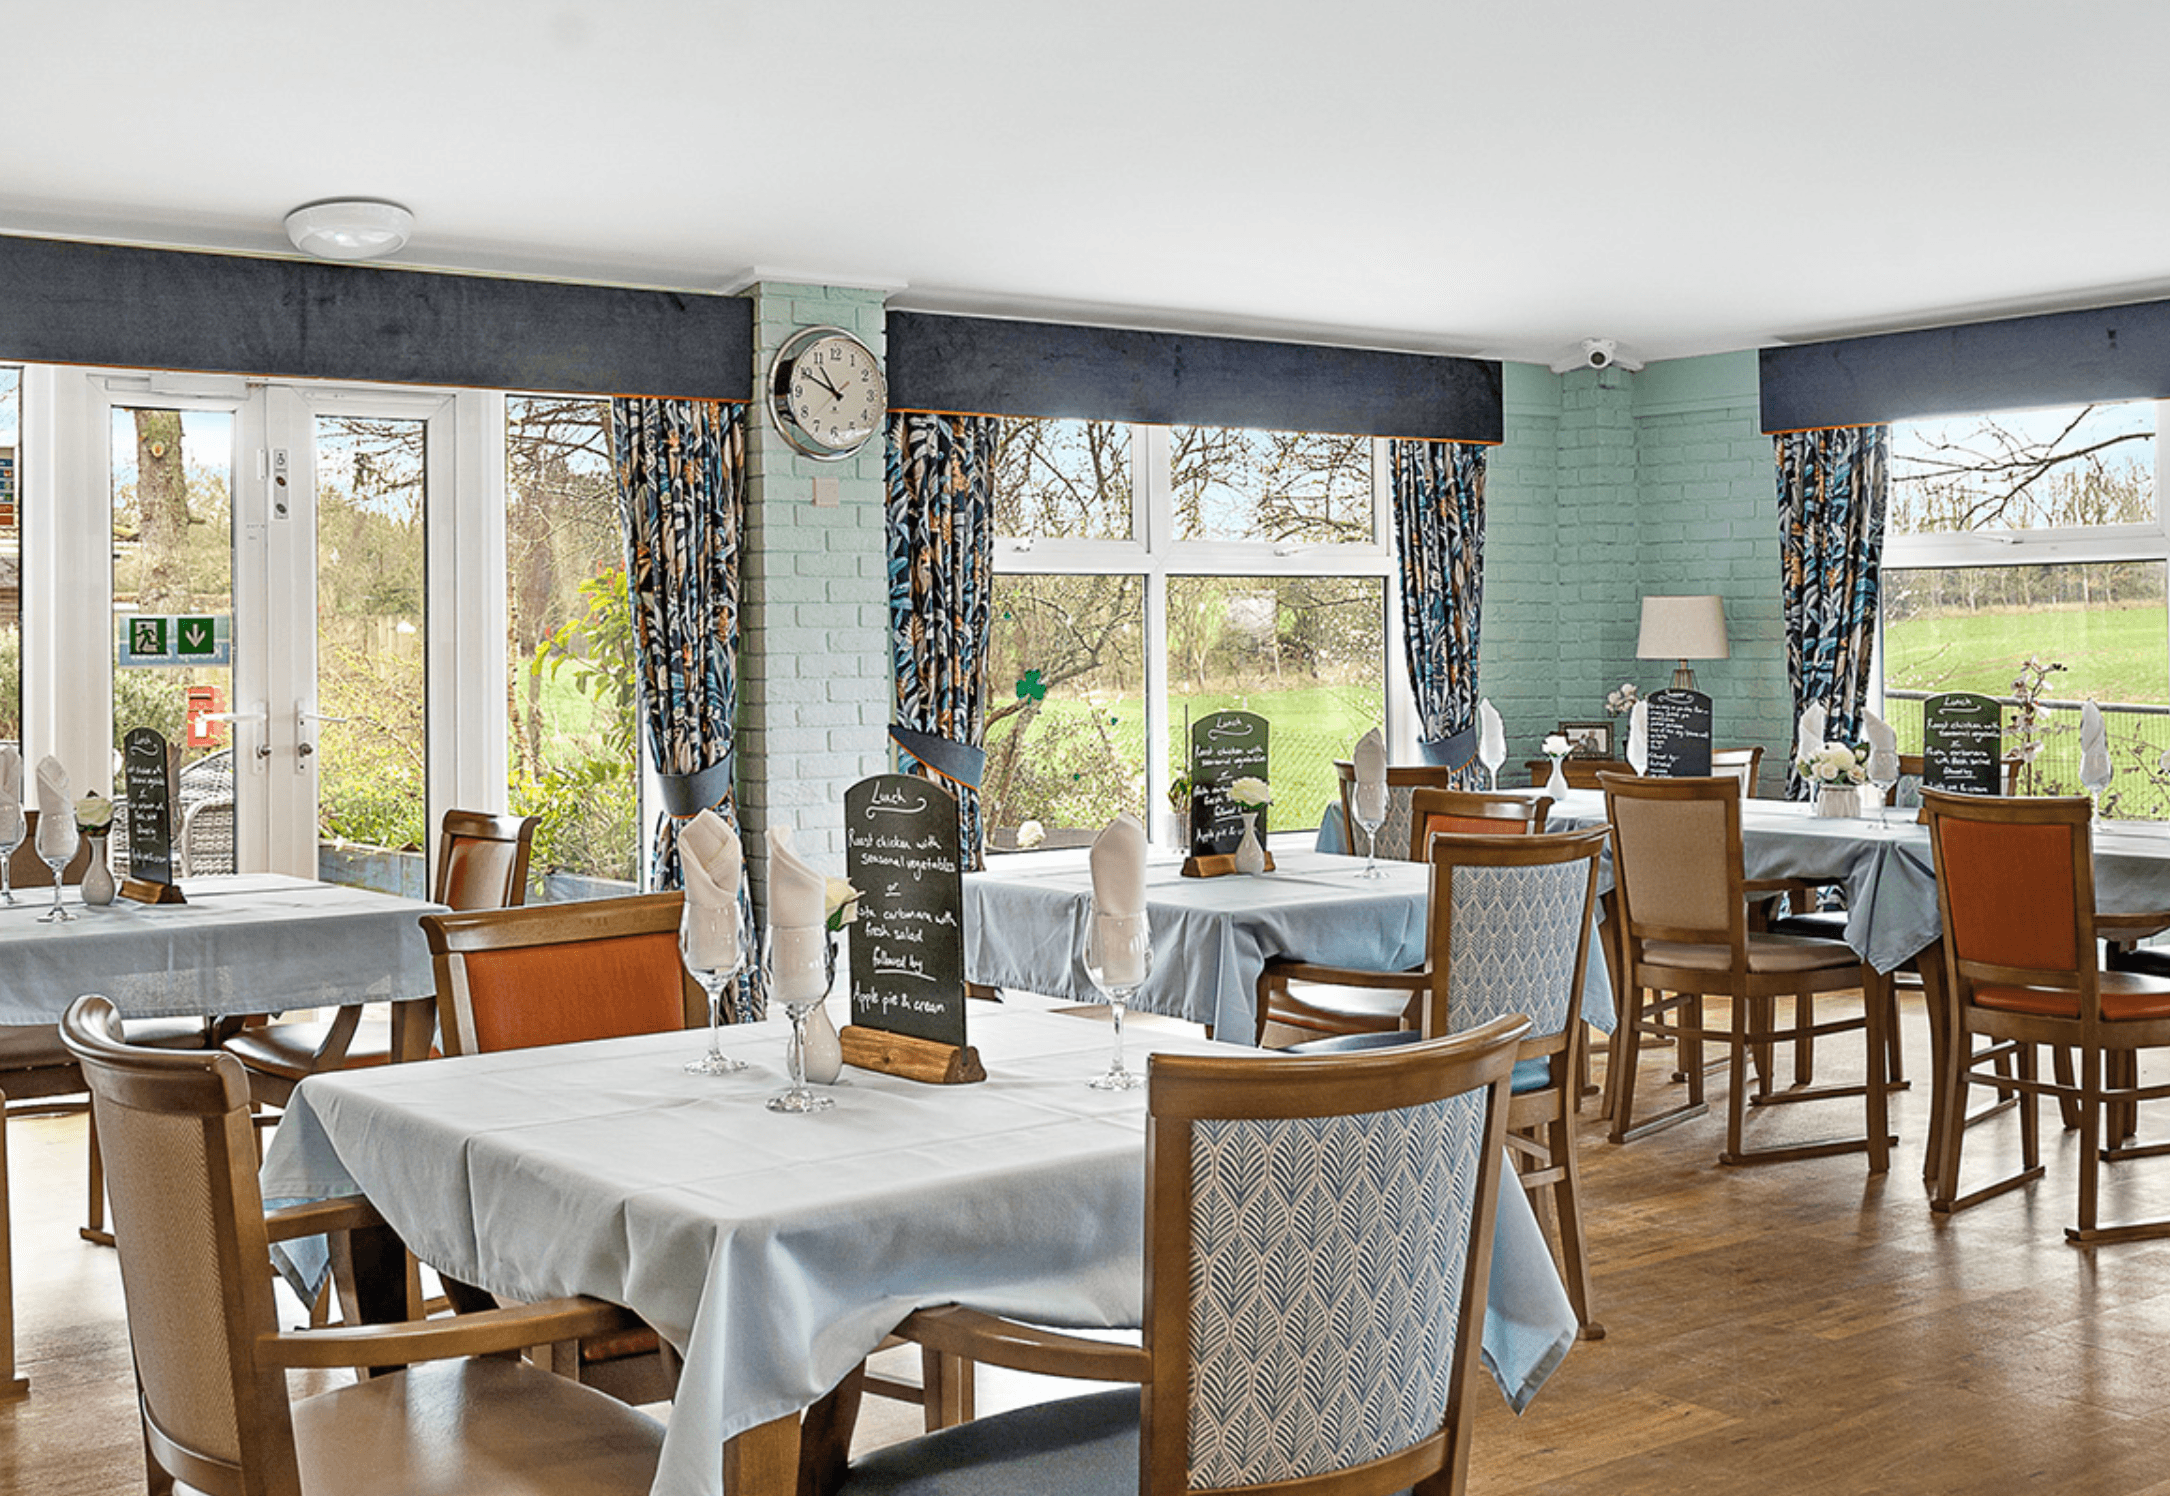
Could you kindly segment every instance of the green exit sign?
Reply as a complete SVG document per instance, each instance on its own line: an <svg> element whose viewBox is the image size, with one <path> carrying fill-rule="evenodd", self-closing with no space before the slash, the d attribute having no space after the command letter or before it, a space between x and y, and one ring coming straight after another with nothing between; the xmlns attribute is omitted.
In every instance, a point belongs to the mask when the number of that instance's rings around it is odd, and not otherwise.
<svg viewBox="0 0 2170 1496"><path fill-rule="evenodd" d="M231 621L228 615L134 615L122 619L118 664L124 668L207 666L218 667L231 665Z"/></svg>

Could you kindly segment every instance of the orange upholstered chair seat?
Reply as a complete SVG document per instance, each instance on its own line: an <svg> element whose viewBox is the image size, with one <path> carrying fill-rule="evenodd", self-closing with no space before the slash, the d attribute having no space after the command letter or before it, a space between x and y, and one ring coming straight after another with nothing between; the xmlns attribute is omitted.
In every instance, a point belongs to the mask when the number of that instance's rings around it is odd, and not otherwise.
<svg viewBox="0 0 2170 1496"><path fill-rule="evenodd" d="M675 937L666 931L552 945L538 945L469 953L463 958L478 1050L486 1052L676 1030L684 1027L683 973Z"/></svg>
<svg viewBox="0 0 2170 1496"><path fill-rule="evenodd" d="M1510 820L1493 817L1477 817L1442 814L1432 814L1425 818L1425 836L1427 844L1431 836L1442 833L1491 835L1506 834L1531 834L1534 823L1526 820Z"/></svg>
<svg viewBox="0 0 2170 1496"><path fill-rule="evenodd" d="M2170 1018L2170 981L2134 973L2103 971L2098 976L2103 1020L2114 1022ZM1973 989L1973 1001L1982 1007L2042 1016L2075 1019L2079 1018L2079 998L2076 992L2053 989L1980 984Z"/></svg>

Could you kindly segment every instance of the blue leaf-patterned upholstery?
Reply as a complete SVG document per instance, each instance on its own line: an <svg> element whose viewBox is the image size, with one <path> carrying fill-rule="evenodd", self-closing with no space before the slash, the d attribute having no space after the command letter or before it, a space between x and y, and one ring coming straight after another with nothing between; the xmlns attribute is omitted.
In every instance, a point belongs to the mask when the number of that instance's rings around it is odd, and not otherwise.
<svg viewBox="0 0 2170 1496"><path fill-rule="evenodd" d="M1189 1484L1192 1490L1258 1484L1319 1474L1392 1454L1439 1431L1445 1412L1473 1211L1486 1096L1481 1090L1407 1109L1322 1119L1197 1121L1192 1132Z"/></svg>
<svg viewBox="0 0 2170 1496"><path fill-rule="evenodd" d="M1585 859L1549 865L1517 866L1456 865L1450 870L1451 930L1448 958L1448 1033L1460 1033L1512 1013L1530 1017L1533 1039L1559 1033L1568 1025L1579 995L1574 982L1574 962L1588 919L1589 866Z"/></svg>

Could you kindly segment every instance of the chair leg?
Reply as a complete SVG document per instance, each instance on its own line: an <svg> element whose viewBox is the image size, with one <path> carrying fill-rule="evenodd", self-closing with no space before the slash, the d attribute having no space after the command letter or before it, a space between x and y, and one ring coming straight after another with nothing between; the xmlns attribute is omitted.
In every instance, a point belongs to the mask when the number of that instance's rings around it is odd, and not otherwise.
<svg viewBox="0 0 2170 1496"><path fill-rule="evenodd" d="M1582 1218L1579 1161L1572 1115L1546 1122L1543 1130L1551 1168L1556 1176L1548 1189L1557 1225L1563 1280L1580 1327L1579 1337L1588 1341L1605 1338L1605 1328L1594 1317L1586 1241Z"/></svg>
<svg viewBox="0 0 2170 1496"><path fill-rule="evenodd" d="M1889 1038L1888 1027L1895 1013L1890 976L1877 973L1864 961L1863 1007L1866 1023L1865 1046L1867 1069L1865 1094L1869 1168L1872 1174L1884 1174L1889 1170L1888 1060Z"/></svg>
<svg viewBox="0 0 2170 1496"><path fill-rule="evenodd" d="M2074 1088L2073 1093L2059 1096L2059 1108L2063 1127L2069 1131L2081 1127L2083 1103L2078 1096L2071 1050L2067 1045L2051 1046L2054 1070L2057 1083L2061 1086Z"/></svg>
<svg viewBox="0 0 2170 1496"><path fill-rule="evenodd" d="M1795 994L1795 1022L1797 1033L1794 1045L1794 1083L1798 1086L1807 1086L1813 1080L1814 1036L1814 995L1808 991Z"/></svg>
<svg viewBox="0 0 2170 1496"><path fill-rule="evenodd" d="M2099 1199L2102 1057L2099 1048L2085 1048L2079 1056L2080 1166L2078 1209L2079 1221L2078 1231L2066 1233L2072 1240L2083 1241L2095 1236L2097 1230ZM2059 1045L2057 1054L2060 1070L2068 1068L2071 1060L2069 1049Z"/></svg>
<svg viewBox="0 0 2170 1496"><path fill-rule="evenodd" d="M79 1230L80 1238L93 1244L111 1247L115 1245L115 1237L106 1227L106 1208L104 1171L94 1109L88 1116L86 1225Z"/></svg>
<svg viewBox="0 0 2170 1496"><path fill-rule="evenodd" d="M1903 1036L1900 1018L1899 990L1895 979L1887 977L1886 1060L1887 1087L1894 1091L1908 1089L1905 1073Z"/></svg>

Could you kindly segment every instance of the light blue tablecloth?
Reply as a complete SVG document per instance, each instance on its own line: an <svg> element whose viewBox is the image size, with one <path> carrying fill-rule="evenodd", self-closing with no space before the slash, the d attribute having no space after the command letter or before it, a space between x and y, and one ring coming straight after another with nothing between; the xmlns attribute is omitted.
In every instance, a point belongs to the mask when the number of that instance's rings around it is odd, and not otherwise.
<svg viewBox="0 0 2170 1496"><path fill-rule="evenodd" d="M302 1085L272 1141L262 1176L267 1199L366 1194L419 1258L466 1281L520 1299L583 1293L632 1308L685 1355L655 1490L662 1496L715 1496L724 1439L816 1402L911 1309L949 1301L1065 1327L1136 1327L1142 1314L1144 1091L1098 1092L1085 1083L1107 1063L1107 1027L1016 1005L974 1005L970 1031L991 1079L965 1088L928 1086L854 1070L833 1111L802 1117L767 1112L760 1100L784 1082L782 1021L732 1028L726 1048L753 1064L738 1076L711 1078L682 1073L706 1036L677 1033L447 1060L313 1078ZM1522 1408L1573 1345L1576 1321L1526 1197L1503 1169L1483 1352L1509 1403ZM1131 1049L1212 1052L1220 1046L1161 1030L1136 1035Z"/></svg>
<svg viewBox="0 0 2170 1496"><path fill-rule="evenodd" d="M0 1024L55 1024L75 997L91 991L110 997L124 1017L207 1016L365 1003L425 995L434 989L429 955L418 920L443 906L284 875L260 873L186 879L186 904L150 906L122 900L103 908L71 907L78 917L67 923L40 924L43 903L27 895L14 907L0 907Z"/></svg>
<svg viewBox="0 0 2170 1496"><path fill-rule="evenodd" d="M1211 1026L1217 1038L1249 1045L1256 1032L1255 984L1268 959L1279 957L1386 972L1420 964L1425 952L1429 870L1415 863L1381 859L1379 879L1362 878L1363 860L1307 850L1294 838L1275 838L1276 871L1267 875L1184 878L1174 857L1149 864L1146 894L1155 961L1135 1006ZM1091 885L1082 850L1003 858L990 870L965 876L966 971L971 980L1082 1002L1098 1001L1080 960ZM1613 1012L1602 970L1584 996L1591 1019L1609 1032Z"/></svg>

